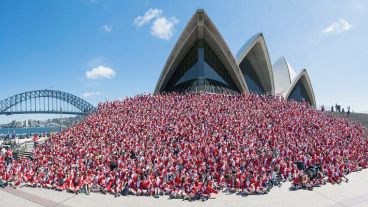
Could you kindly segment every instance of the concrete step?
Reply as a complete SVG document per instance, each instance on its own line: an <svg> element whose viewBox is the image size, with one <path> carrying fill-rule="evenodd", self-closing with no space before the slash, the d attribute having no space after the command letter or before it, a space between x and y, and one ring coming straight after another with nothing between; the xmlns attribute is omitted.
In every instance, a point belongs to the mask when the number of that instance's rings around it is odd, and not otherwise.
<svg viewBox="0 0 368 207"><path fill-rule="evenodd" d="M34 148L34 142L28 142L24 143L19 147L20 151L31 152L33 152Z"/></svg>
<svg viewBox="0 0 368 207"><path fill-rule="evenodd" d="M31 152L27 152L21 151L15 156L14 157L15 159L28 158L32 157L33 153Z"/></svg>
<svg viewBox="0 0 368 207"><path fill-rule="evenodd" d="M360 113L351 113L348 115L345 113L329 112L327 112L335 116L342 117L349 119L351 121L355 122L360 123L365 126L368 127L368 114Z"/></svg>

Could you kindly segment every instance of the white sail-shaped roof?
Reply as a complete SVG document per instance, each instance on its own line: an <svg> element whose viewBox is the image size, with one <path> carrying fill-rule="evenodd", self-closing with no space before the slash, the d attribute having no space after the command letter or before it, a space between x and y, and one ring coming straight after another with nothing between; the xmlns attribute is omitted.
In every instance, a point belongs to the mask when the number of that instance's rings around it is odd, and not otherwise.
<svg viewBox="0 0 368 207"><path fill-rule="evenodd" d="M274 88L274 79L272 71L272 67L268 51L264 37L262 33L258 33L250 38L240 49L236 56L236 61L243 74L245 80L245 75L251 73L251 75L253 80L248 79L255 83L249 83L246 79L245 81L247 85L249 90L251 90L250 86L253 84L257 84L264 90L262 91L267 93L274 94L275 89ZM246 71L251 70L253 71Z"/></svg>
<svg viewBox="0 0 368 207"><path fill-rule="evenodd" d="M292 93L293 93L295 88L298 87L298 83L300 83L305 89L307 94L305 95L307 96L306 98L310 105L315 108L316 106L316 102L314 93L312 85L308 74L306 70L307 69L303 69L294 79L291 83L290 86L287 91L284 92L283 95L286 99L291 99Z"/></svg>
<svg viewBox="0 0 368 207"><path fill-rule="evenodd" d="M287 61L285 57L280 57L273 65L273 72L275 88L275 94L281 94L285 92L290 87L291 83L296 77L296 73L291 64Z"/></svg>
<svg viewBox="0 0 368 207"><path fill-rule="evenodd" d="M155 93L161 92L165 90L165 88L173 74L176 71L177 67L188 53L192 46L199 40L205 40L219 59L224 66L231 77L236 86L238 91L242 93L244 92L248 92L248 88L243 80L241 72L237 65L229 48L223 39L215 26L206 13L202 9L198 9L195 13L190 20L181 34L174 47L161 73L155 89Z"/></svg>
<svg viewBox="0 0 368 207"><path fill-rule="evenodd" d="M251 92L260 93L266 93L283 96L288 99L299 101L305 100L309 102L311 106L316 107L316 101L310 79L305 69L297 74L289 62L283 57L279 58L272 66L263 34L259 33L250 38L241 48L237 54L235 60L228 46L211 20L203 10L200 9L195 12L178 39L161 73L155 89L155 93L176 91L177 92L211 92L220 93L224 92L245 93Z"/></svg>
<svg viewBox="0 0 368 207"><path fill-rule="evenodd" d="M292 94L296 88L296 87L300 87L300 83L305 90L306 94L304 94L310 103L311 106L316 107L315 97L309 76L305 68L297 75L294 69L285 57L280 57L273 65L273 72L275 83L275 89L276 95L281 95L288 99L292 99Z"/></svg>

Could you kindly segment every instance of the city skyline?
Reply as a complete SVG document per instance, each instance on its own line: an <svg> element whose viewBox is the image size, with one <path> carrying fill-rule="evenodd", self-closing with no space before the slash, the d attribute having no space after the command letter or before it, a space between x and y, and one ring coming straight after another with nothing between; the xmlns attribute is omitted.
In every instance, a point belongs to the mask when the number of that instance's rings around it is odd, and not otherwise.
<svg viewBox="0 0 368 207"><path fill-rule="evenodd" d="M281 56L286 56L298 72L306 67L311 78L318 104L332 105L337 103L345 107L349 105L355 111L368 112L366 104L368 97L360 95L359 89L365 91L368 87L364 80L368 73L365 69L364 58L368 53L365 49L368 45L365 39L368 32L367 13L368 3L364 1L300 1L296 2L288 1L277 2L267 1L254 2L244 1L214 2L210 4L206 1L181 1L173 5L168 1L140 1L128 2L93 0L79 0L72 3L64 1L42 1L24 2L14 1L3 3L0 9L0 25L3 29L0 39L1 50L0 69L3 78L0 83L1 99L23 92L38 89L55 89L69 92L81 97L94 105L107 100L115 100L143 93L152 93L167 58L186 23L198 8L204 8L220 31L233 54L253 35L260 32L264 34L272 64ZM48 119L49 115L16 115L12 116L0 116L0 125L15 119L40 119Z"/></svg>

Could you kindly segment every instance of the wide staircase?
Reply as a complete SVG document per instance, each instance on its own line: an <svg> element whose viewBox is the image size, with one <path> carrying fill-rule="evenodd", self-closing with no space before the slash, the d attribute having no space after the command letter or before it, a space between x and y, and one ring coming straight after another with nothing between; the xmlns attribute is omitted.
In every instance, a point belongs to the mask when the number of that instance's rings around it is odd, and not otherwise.
<svg viewBox="0 0 368 207"><path fill-rule="evenodd" d="M348 115L345 113L329 112L330 113L336 116L343 117L344 117L350 120L351 121L355 122L360 123L365 126L368 127L368 114L362 113L351 113Z"/></svg>
<svg viewBox="0 0 368 207"><path fill-rule="evenodd" d="M17 155L17 159L24 158L31 158L33 154L34 146L34 142L32 141L27 141L21 144L17 147L16 148ZM37 141L38 146L39 145L43 145L47 138L45 137L41 138Z"/></svg>
<svg viewBox="0 0 368 207"><path fill-rule="evenodd" d="M23 143L17 147L18 156L18 160L20 158L24 158L28 157L29 158L33 155L34 143L33 141L28 141Z"/></svg>

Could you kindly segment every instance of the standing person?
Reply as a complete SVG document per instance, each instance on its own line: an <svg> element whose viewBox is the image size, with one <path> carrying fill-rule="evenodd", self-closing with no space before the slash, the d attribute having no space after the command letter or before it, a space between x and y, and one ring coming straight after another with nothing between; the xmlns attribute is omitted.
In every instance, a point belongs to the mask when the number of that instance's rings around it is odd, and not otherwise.
<svg viewBox="0 0 368 207"><path fill-rule="evenodd" d="M350 115L350 106L347 106L347 112L346 117L349 117Z"/></svg>
<svg viewBox="0 0 368 207"><path fill-rule="evenodd" d="M2 147L0 156L5 155L7 150L6 151L5 147Z"/></svg>
<svg viewBox="0 0 368 207"><path fill-rule="evenodd" d="M89 195L90 191L91 193L91 188L93 180L93 175L89 174L86 171L84 175L85 179L83 181L83 189L86 195Z"/></svg>
<svg viewBox="0 0 368 207"><path fill-rule="evenodd" d="M12 155L13 157L12 152L12 151L13 150L9 149L5 152L6 160L6 165L9 166L9 165L12 161Z"/></svg>
<svg viewBox="0 0 368 207"><path fill-rule="evenodd" d="M35 149L36 149L38 145L38 134L36 134L33 136L34 148Z"/></svg>

